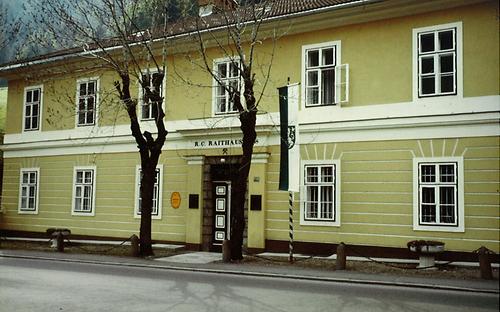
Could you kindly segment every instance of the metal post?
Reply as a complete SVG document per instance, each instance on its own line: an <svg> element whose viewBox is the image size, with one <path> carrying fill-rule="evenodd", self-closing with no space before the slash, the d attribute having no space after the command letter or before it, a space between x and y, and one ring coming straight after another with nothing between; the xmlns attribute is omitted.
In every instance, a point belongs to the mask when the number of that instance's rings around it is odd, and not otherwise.
<svg viewBox="0 0 500 312"><path fill-rule="evenodd" d="M294 262L293 253L293 192L289 190L289 262L292 263Z"/></svg>

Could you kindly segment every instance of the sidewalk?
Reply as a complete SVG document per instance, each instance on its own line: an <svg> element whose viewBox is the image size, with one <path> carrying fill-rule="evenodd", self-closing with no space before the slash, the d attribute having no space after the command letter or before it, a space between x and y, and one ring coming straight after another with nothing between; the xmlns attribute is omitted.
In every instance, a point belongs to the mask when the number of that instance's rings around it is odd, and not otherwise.
<svg viewBox="0 0 500 312"><path fill-rule="evenodd" d="M348 270L342 271L319 270L297 267L270 265L221 263L212 261L219 259L220 254L212 253L188 253L186 257L193 259L206 259L211 258L205 261L170 259L166 258L148 259L82 254L77 254L0 249L0 257L47 260L107 265L116 265L162 269L223 274L234 274L261 277L285 278L327 282L348 283L357 283L377 285L424 288L433 289L475 292L499 294L499 285L498 280L469 280L430 278L394 275L362 273Z"/></svg>

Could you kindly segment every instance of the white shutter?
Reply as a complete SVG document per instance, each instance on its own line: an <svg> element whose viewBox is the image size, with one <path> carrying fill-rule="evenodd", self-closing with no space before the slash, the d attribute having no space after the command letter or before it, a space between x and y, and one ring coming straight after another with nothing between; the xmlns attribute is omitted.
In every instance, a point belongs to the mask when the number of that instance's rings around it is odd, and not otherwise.
<svg viewBox="0 0 500 312"><path fill-rule="evenodd" d="M336 82L335 85L336 90L335 97L335 101L337 104L348 103L349 101L349 64L342 64L335 67Z"/></svg>

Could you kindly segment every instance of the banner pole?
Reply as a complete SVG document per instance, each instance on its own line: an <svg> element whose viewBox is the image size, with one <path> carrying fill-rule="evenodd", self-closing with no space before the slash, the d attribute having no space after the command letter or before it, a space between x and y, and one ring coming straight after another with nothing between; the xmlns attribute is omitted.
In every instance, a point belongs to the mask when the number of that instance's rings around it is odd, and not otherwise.
<svg viewBox="0 0 500 312"><path fill-rule="evenodd" d="M292 263L294 262L293 251L293 192L289 190L289 262Z"/></svg>

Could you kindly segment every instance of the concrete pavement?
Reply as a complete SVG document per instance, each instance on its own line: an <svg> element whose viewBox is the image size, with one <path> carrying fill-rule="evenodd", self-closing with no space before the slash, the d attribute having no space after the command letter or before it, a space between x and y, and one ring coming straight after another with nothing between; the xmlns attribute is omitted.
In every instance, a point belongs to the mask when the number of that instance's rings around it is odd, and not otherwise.
<svg viewBox="0 0 500 312"><path fill-rule="evenodd" d="M396 275L362 273L348 270L342 271L319 270L287 266L250 264L244 263L240 264L213 262L220 260L220 254L214 253L196 252L156 259L148 259L125 257L119 257L85 254L77 254L20 250L12 250L0 249L0 257L48 260L68 262L74 262L151 268L227 274L295 279L345 283L366 284L422 288L486 293L500 294L498 280L469 280L434 278Z"/></svg>

